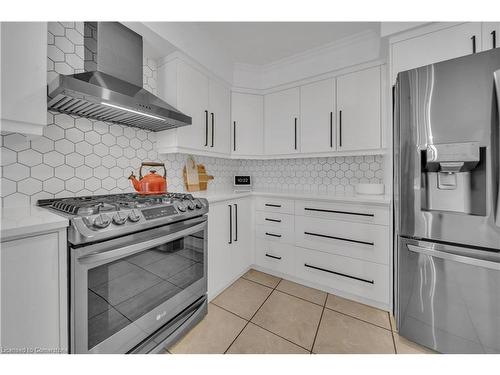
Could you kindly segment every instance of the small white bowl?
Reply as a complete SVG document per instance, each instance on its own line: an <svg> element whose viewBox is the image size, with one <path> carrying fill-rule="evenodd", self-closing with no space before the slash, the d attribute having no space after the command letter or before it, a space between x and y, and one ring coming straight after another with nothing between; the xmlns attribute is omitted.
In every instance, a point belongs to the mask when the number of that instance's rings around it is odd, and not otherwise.
<svg viewBox="0 0 500 375"><path fill-rule="evenodd" d="M356 185L355 190L357 194L370 195L383 195L384 193L384 184L366 183L360 183Z"/></svg>

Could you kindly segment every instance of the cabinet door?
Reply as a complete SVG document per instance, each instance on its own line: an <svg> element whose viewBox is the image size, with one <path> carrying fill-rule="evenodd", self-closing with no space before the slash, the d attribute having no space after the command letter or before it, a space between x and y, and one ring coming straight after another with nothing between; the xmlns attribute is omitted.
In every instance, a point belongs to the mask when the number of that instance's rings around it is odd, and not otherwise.
<svg viewBox="0 0 500 375"><path fill-rule="evenodd" d="M481 23L474 22L470 23L466 23L429 33L392 44L392 75L393 83L399 72L470 54L474 53L474 39L475 37L476 51L480 51L481 45Z"/></svg>
<svg viewBox="0 0 500 375"><path fill-rule="evenodd" d="M232 279L238 277L254 262L253 245L254 236L252 234L253 210L251 197L246 199L240 199L233 202L233 243L228 247L230 248Z"/></svg>
<svg viewBox="0 0 500 375"><path fill-rule="evenodd" d="M230 150L230 90L223 85L213 80L210 80L209 85L209 102L210 106L209 131L209 150L215 152L220 153L229 154Z"/></svg>
<svg viewBox="0 0 500 375"><path fill-rule="evenodd" d="M55 349L67 349L67 302L65 298L67 290L66 248L60 250L60 244L66 245L66 239L61 239L60 234L55 232L38 236L3 242L1 250L1 344L2 348Z"/></svg>
<svg viewBox="0 0 500 375"><path fill-rule="evenodd" d="M381 128L381 104L380 67L376 67L361 71L344 75L337 78L337 120L338 124L337 129L337 147L339 151L352 150L373 149L380 148Z"/></svg>
<svg viewBox="0 0 500 375"><path fill-rule="evenodd" d="M47 22L1 22L1 85L0 100L2 131L17 132L28 134L41 135L47 120Z"/></svg>
<svg viewBox="0 0 500 375"><path fill-rule="evenodd" d="M263 154L263 96L257 95L238 93L232 93L231 103L232 117L232 146L231 153L234 155L259 155Z"/></svg>
<svg viewBox="0 0 500 375"><path fill-rule="evenodd" d="M482 22L482 51L485 51L491 49L500 47L500 22Z"/></svg>
<svg viewBox="0 0 500 375"><path fill-rule="evenodd" d="M302 86L300 89L300 104L301 124L300 149L302 153L325 152L336 150L335 123L334 109L335 101L334 79L329 79Z"/></svg>
<svg viewBox="0 0 500 375"><path fill-rule="evenodd" d="M218 294L228 285L231 279L231 263L229 246L230 234L229 212L233 209L231 205L224 202L212 205L210 207L208 225L208 289L209 299L213 299Z"/></svg>
<svg viewBox="0 0 500 375"><path fill-rule="evenodd" d="M195 149L201 149L205 150L209 148L209 137L208 133L209 127L209 79L202 73L183 62L179 62L177 72L177 106L180 111L192 117L192 125L184 126L177 129L178 139L178 146Z"/></svg>
<svg viewBox="0 0 500 375"><path fill-rule="evenodd" d="M264 114L265 153L270 155L285 154L290 154L298 152L299 146L298 134L299 132L299 87L265 95L264 102Z"/></svg>

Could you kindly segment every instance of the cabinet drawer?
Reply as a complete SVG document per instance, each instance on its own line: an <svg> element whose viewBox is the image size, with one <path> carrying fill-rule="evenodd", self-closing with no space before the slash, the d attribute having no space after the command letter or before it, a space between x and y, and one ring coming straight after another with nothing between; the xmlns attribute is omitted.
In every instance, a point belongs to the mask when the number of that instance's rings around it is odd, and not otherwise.
<svg viewBox="0 0 500 375"><path fill-rule="evenodd" d="M257 238L259 238L271 241L283 243L293 244L295 243L294 232L292 228L278 228L270 226L264 225L256 225L256 234Z"/></svg>
<svg viewBox="0 0 500 375"><path fill-rule="evenodd" d="M341 255L384 264L388 264L389 260L389 249L390 247L389 228L385 226L349 222L337 220L330 220L310 217L296 216L295 235L296 245L307 248L324 251L329 253Z"/></svg>
<svg viewBox="0 0 500 375"><path fill-rule="evenodd" d="M294 214L294 200L283 199L270 197L257 197L256 202L256 209L260 211L273 212L279 213Z"/></svg>
<svg viewBox="0 0 500 375"><path fill-rule="evenodd" d="M295 215L314 217L329 219L340 219L338 220L385 225L389 226L389 211L388 207L382 207L357 204L348 204L332 202L304 201L295 201Z"/></svg>
<svg viewBox="0 0 500 375"><path fill-rule="evenodd" d="M278 213L269 212L257 211L256 216L256 224L266 226L270 228L278 228L288 230L286 229L293 231L294 225L294 217L293 215Z"/></svg>
<svg viewBox="0 0 500 375"><path fill-rule="evenodd" d="M386 304L389 304L389 266L367 262L351 258L306 249L296 248L295 259L295 275L300 278L324 286L329 289L333 289L356 295Z"/></svg>
<svg viewBox="0 0 500 375"><path fill-rule="evenodd" d="M256 263L260 266L280 272L288 274L293 274L295 261L295 247L288 244L279 243L275 241L270 241L262 239L256 239Z"/></svg>

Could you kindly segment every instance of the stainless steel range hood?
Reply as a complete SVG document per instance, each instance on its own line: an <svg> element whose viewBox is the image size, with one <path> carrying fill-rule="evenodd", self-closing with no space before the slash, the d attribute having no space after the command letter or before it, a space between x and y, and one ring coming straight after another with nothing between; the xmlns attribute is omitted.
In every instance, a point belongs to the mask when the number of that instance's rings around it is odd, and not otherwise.
<svg viewBox="0 0 500 375"><path fill-rule="evenodd" d="M84 64L85 72L71 75L58 75L48 86L48 108L59 112L156 131L169 129L192 124L191 117L184 114L143 88L143 62L142 37L136 33L117 22L84 22L84 51L85 55Z"/></svg>

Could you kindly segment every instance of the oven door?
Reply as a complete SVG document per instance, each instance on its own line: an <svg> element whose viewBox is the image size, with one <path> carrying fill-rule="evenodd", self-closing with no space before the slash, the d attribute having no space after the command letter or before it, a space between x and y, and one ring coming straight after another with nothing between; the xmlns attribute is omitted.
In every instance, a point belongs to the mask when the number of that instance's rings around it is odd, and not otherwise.
<svg viewBox="0 0 500 375"><path fill-rule="evenodd" d="M207 290L207 225L206 216L188 220L87 246L71 249L71 268L72 272L71 299L71 352L76 353L125 353L145 339L205 294Z"/></svg>

